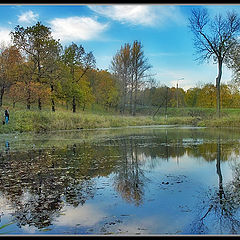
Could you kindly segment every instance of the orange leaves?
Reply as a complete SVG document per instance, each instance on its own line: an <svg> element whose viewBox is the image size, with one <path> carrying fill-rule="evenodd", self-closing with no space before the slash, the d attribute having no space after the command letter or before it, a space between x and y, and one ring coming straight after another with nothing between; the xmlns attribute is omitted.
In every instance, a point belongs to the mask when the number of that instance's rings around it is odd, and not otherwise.
<svg viewBox="0 0 240 240"><path fill-rule="evenodd" d="M31 104L32 103L37 102L38 98L40 97L43 101L47 102L50 98L51 93L49 88L39 83L32 82L28 83L22 82L16 82L15 84L10 87L9 93L8 93L10 98L16 103L17 102L25 102L28 97Z"/></svg>

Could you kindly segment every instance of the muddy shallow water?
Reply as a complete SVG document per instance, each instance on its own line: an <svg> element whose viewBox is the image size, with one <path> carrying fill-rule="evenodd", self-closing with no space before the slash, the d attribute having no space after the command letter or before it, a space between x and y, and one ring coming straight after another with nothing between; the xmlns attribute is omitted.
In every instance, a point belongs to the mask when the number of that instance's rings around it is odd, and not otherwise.
<svg viewBox="0 0 240 240"><path fill-rule="evenodd" d="M0 135L0 233L9 235L22 234L40 235L44 234L75 235L87 234L100 235L141 235L236 234L240 233L240 130L232 129L224 129L220 130L204 128L172 127L156 127L149 127L70 131L61 131L49 134L34 134Z"/></svg>

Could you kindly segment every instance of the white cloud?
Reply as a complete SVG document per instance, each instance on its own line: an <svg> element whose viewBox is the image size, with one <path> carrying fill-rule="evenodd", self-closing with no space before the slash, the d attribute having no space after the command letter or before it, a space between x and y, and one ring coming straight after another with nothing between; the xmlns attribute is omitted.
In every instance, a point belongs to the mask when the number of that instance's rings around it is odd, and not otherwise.
<svg viewBox="0 0 240 240"><path fill-rule="evenodd" d="M66 41L89 40L95 38L97 38L100 33L106 29L108 25L106 24L102 24L89 17L71 17L67 18L56 18L51 21L50 22L51 27L54 38L59 39L64 42L65 41Z"/></svg>
<svg viewBox="0 0 240 240"><path fill-rule="evenodd" d="M9 45L11 43L10 30L6 28L0 28L0 43L5 45Z"/></svg>
<svg viewBox="0 0 240 240"><path fill-rule="evenodd" d="M124 23L129 23L134 25L153 26L157 26L161 25L162 26L169 21L173 21L181 24L185 22L185 19L181 13L179 7L175 6L166 5L162 6L158 5L146 5L142 4L136 5L126 5L111 5L107 6L91 5L89 7L91 10L117 21Z"/></svg>
<svg viewBox="0 0 240 240"><path fill-rule="evenodd" d="M39 15L37 14L35 14L30 10L26 12L19 16L18 17L18 21L22 23L29 23L36 22Z"/></svg>

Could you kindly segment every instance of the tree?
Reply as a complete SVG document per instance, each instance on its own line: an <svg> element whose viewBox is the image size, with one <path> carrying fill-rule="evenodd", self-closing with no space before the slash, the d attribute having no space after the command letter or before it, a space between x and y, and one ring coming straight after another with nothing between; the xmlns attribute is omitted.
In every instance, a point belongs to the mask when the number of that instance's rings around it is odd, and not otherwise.
<svg viewBox="0 0 240 240"><path fill-rule="evenodd" d="M65 48L64 53L62 57L64 63L68 66L71 78L69 82L70 85L71 84L70 90L71 88L72 105L72 109L74 114L76 111L76 99L79 98L81 93L79 84L84 75L95 66L96 61L92 53L93 52L86 53L84 47L81 45L77 46L77 44L73 43L72 44Z"/></svg>
<svg viewBox="0 0 240 240"><path fill-rule="evenodd" d="M131 56L130 58L131 51L131 47L129 43L128 43L123 46L121 46L121 49L116 53L111 62L111 69L118 80L119 80L120 92L121 101L120 110L121 113L124 114L127 101L127 94L131 76L132 76L131 71Z"/></svg>
<svg viewBox="0 0 240 240"><path fill-rule="evenodd" d="M240 20L238 16L235 12L228 12L226 18L221 14L216 15L212 20L208 13L206 8L199 9L193 9L191 17L189 19L190 24L190 28L194 35L194 44L197 52L200 56L198 60L204 61L212 58L214 63L217 63L218 67L218 73L216 78L217 100L217 113L220 118L220 85L222 74L222 68L223 64L227 58L228 53L232 50L237 43L237 35L240 29Z"/></svg>
<svg viewBox="0 0 240 240"><path fill-rule="evenodd" d="M52 111L55 112L55 100L58 93L57 94L59 83L60 83L60 79L64 77L64 75L61 60L61 55L60 55L62 47L59 43L54 41L49 41L49 49L51 49L51 53L50 53L48 58L46 58L43 64L44 68L44 73L42 82L49 85L49 86L51 90L51 99Z"/></svg>
<svg viewBox="0 0 240 240"><path fill-rule="evenodd" d="M8 47L2 47L2 49L0 49L0 106L2 106L3 100L3 96L5 92L6 89L8 89L18 80L19 68L23 60L23 59L19 51L14 46L10 46Z"/></svg>
<svg viewBox="0 0 240 240"><path fill-rule="evenodd" d="M25 62L21 65L21 69L19 71L19 81L23 84L19 84L19 82L17 82L18 86L15 87L21 87L21 91L23 94L25 101L26 99L26 103L27 109L29 109L30 111L31 105L34 101L35 103L35 98L33 88L35 82L34 79L34 68L34 63L31 61L27 62Z"/></svg>
<svg viewBox="0 0 240 240"><path fill-rule="evenodd" d="M216 97L216 89L214 85L212 84L206 84L206 85L202 87L202 88L199 92L197 102L197 106L203 107L207 107L211 108L216 106L215 95Z"/></svg>
<svg viewBox="0 0 240 240"><path fill-rule="evenodd" d="M43 25L39 22L37 22L36 25L26 28L18 26L15 27L15 31L11 33L14 45L21 51L26 60L32 62L32 70L34 74L32 80L38 83L46 83L49 79L51 87L53 87L52 80L51 76L54 68L56 68L56 62L59 56L61 50L61 46L59 42L53 39L50 28ZM41 97L39 96L38 103L38 107L41 111Z"/></svg>
<svg viewBox="0 0 240 240"><path fill-rule="evenodd" d="M230 89L232 98L232 106L230 107L239 108L240 106L240 97L239 82L236 83L235 81L231 81L233 82L228 85Z"/></svg>
<svg viewBox="0 0 240 240"><path fill-rule="evenodd" d="M196 107L197 105L198 97L200 90L198 87L193 87L195 88L191 88L186 91L185 97L185 101L187 105L187 106L192 107Z"/></svg>
<svg viewBox="0 0 240 240"><path fill-rule="evenodd" d="M144 55L143 48L142 50L143 46L140 41L135 40L133 43L131 51L131 55L132 73L132 84L134 95L133 107L132 114L134 116L136 115L136 111L137 95L139 89L143 83L143 80L145 76L145 72L151 68L151 66L148 62L147 58Z"/></svg>
<svg viewBox="0 0 240 240"><path fill-rule="evenodd" d="M233 100L231 91L230 87L226 84L222 84L221 87L221 104L222 108L232 108L233 106Z"/></svg>
<svg viewBox="0 0 240 240"><path fill-rule="evenodd" d="M130 101L130 113L135 116L136 112L136 108L138 91L144 83L143 79L146 77L145 72L151 68L146 57L145 58L143 50L143 46L140 41L135 40L132 45L128 43L121 47L121 48L116 54L113 58L111 64L111 68L113 72L120 82L121 96L122 102L121 107L121 111L123 114L125 110L125 106L127 102L127 93L129 93Z"/></svg>
<svg viewBox="0 0 240 240"><path fill-rule="evenodd" d="M152 100L154 100L156 101L153 101L153 105L158 105L158 108L153 115L154 118L155 116L162 106L163 109L164 107L164 114L166 119L167 117L167 111L169 100L169 87L165 86L160 87L156 88L154 96L156 97Z"/></svg>
<svg viewBox="0 0 240 240"><path fill-rule="evenodd" d="M111 107L116 107L117 103L118 105L119 95L119 91L116 81L115 77L112 74L105 70L100 70L102 71L96 71L96 74L94 86L94 94L96 98L96 102L102 105L107 109Z"/></svg>

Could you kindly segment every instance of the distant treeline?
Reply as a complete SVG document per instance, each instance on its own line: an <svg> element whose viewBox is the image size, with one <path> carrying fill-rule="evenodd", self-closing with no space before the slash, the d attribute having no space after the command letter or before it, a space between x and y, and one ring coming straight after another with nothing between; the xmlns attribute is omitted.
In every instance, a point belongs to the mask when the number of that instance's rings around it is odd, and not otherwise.
<svg viewBox="0 0 240 240"><path fill-rule="evenodd" d="M169 87L165 86L155 87L148 87L139 93L138 103L142 105L148 105L166 107L191 107L216 108L216 87L212 84L205 84L204 86L191 88L185 91L185 90L181 88ZM239 89L236 84L221 84L221 107L226 108L240 108L240 93Z"/></svg>

